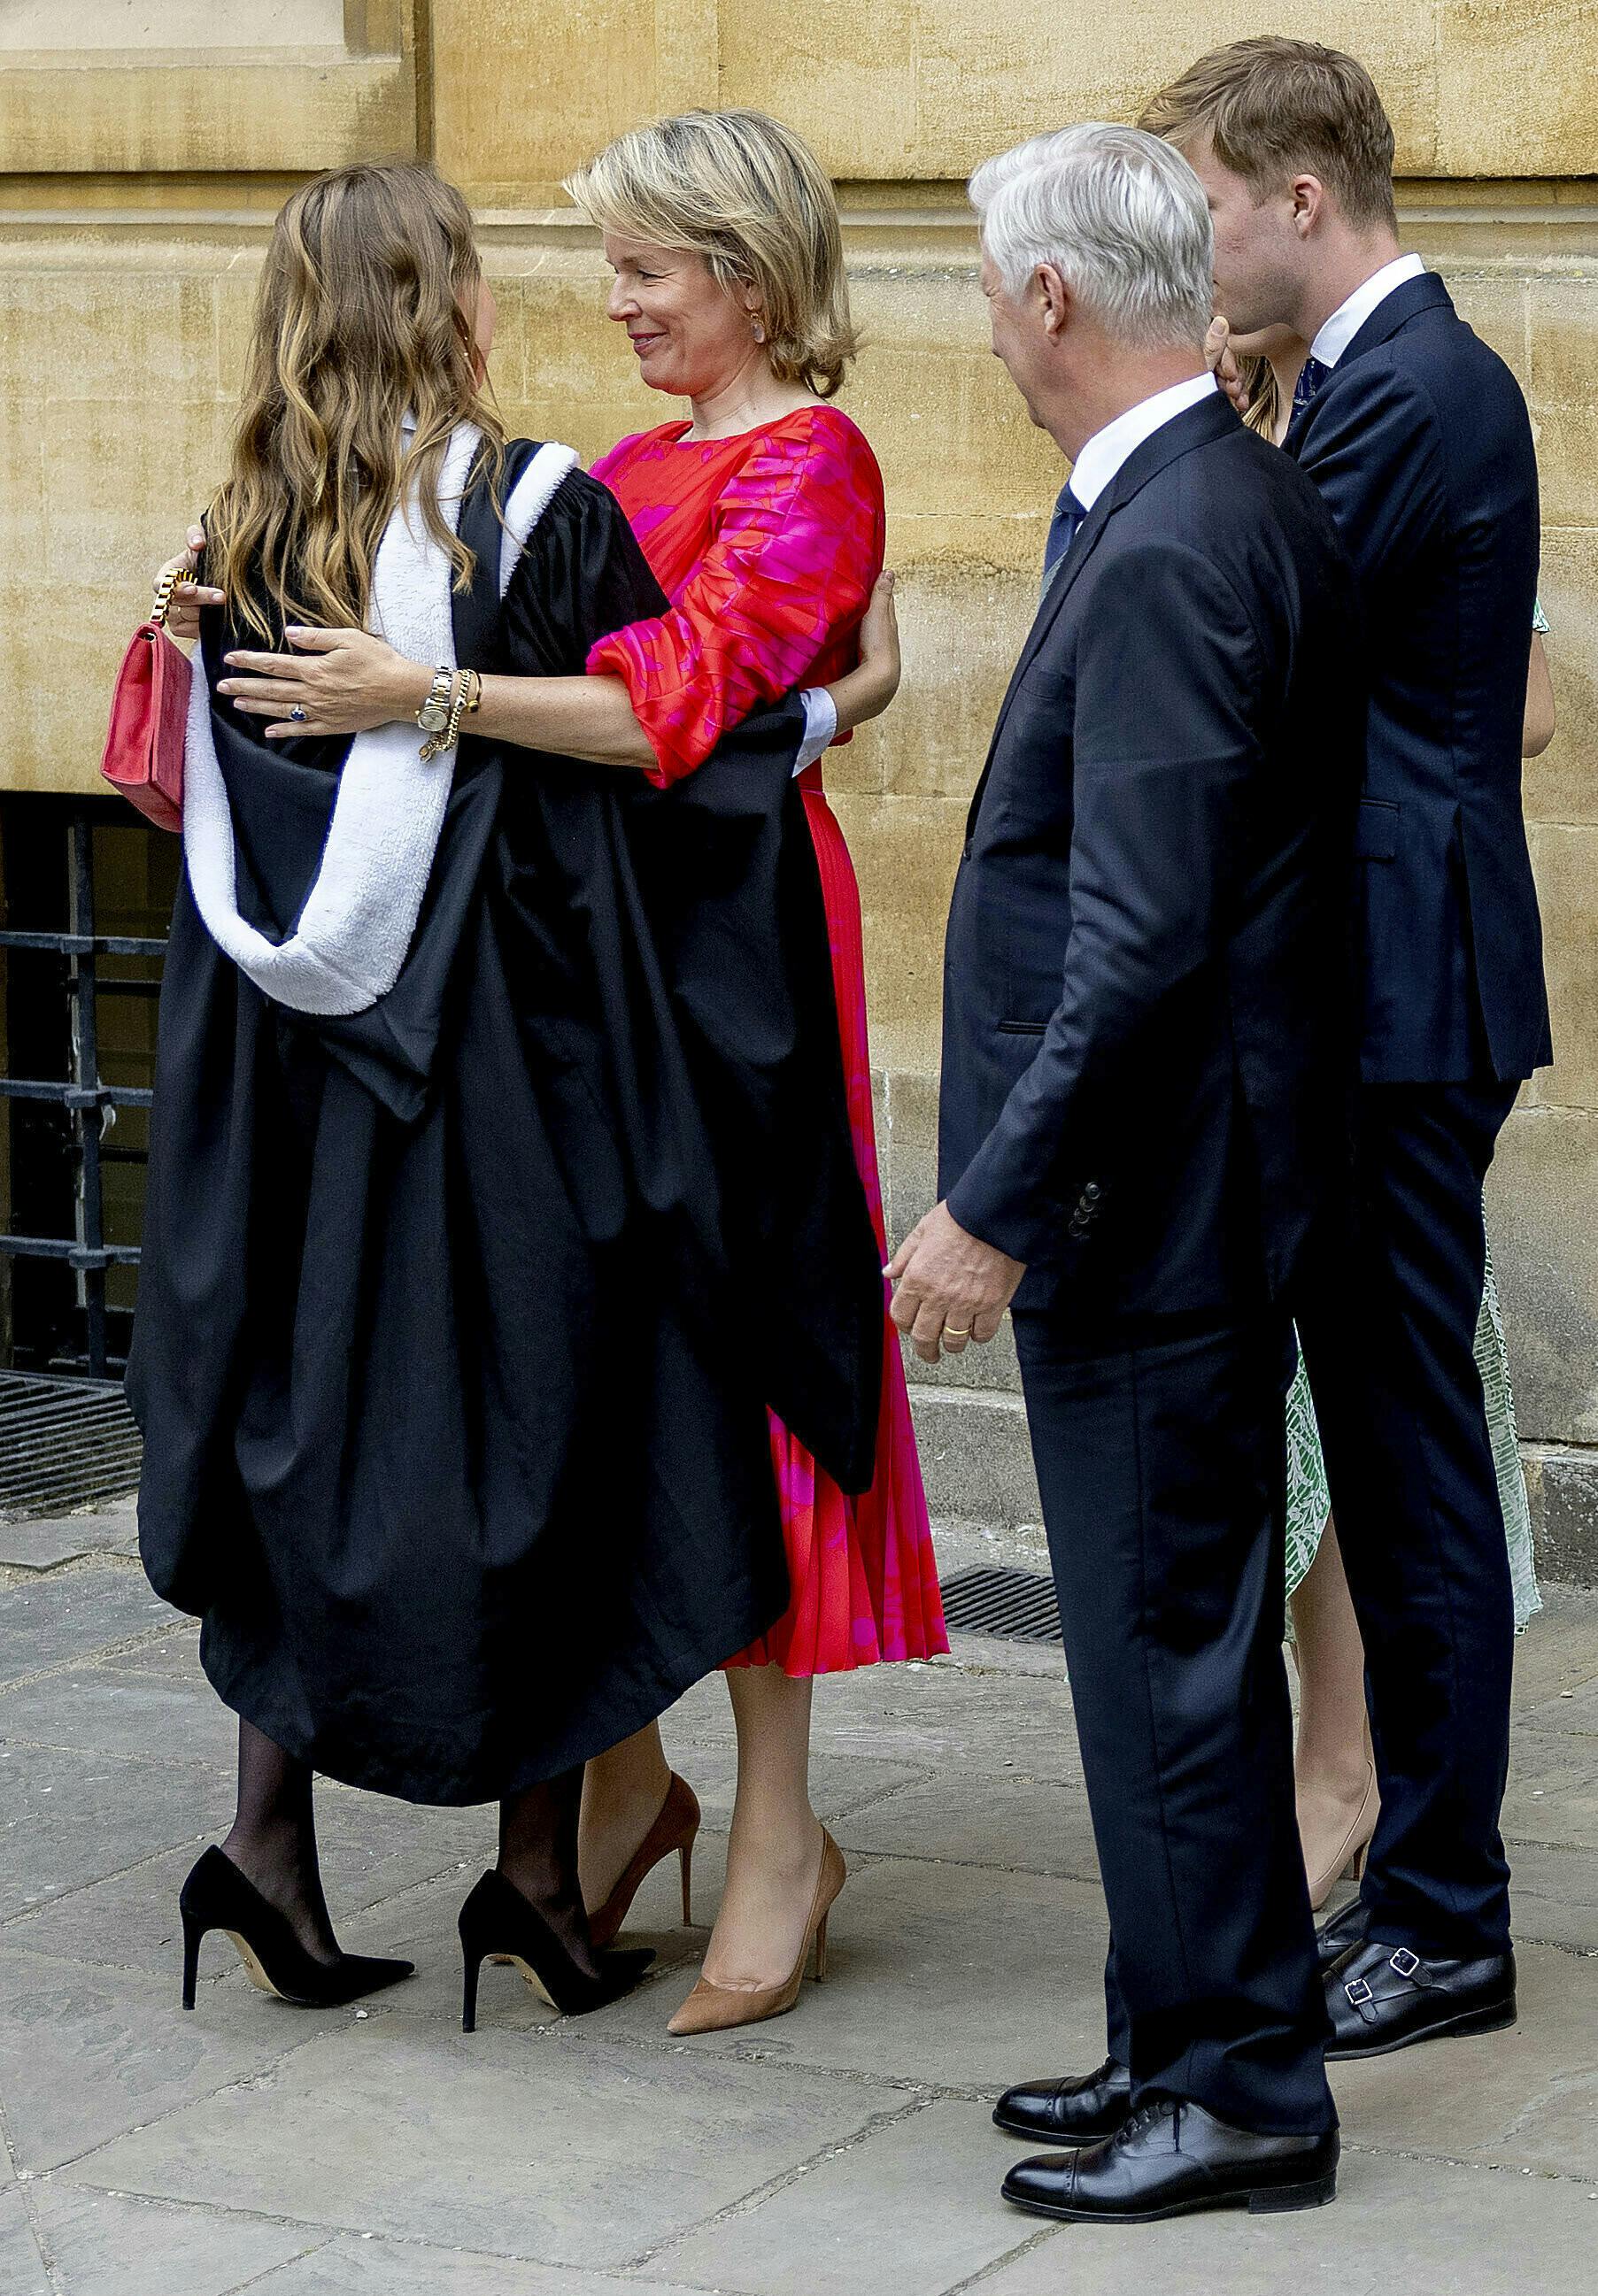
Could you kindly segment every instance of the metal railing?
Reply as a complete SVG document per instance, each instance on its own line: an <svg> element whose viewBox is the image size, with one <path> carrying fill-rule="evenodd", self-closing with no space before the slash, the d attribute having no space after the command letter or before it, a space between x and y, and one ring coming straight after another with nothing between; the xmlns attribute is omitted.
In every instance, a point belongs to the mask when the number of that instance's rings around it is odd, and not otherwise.
<svg viewBox="0 0 1598 2296"><path fill-rule="evenodd" d="M69 1238L0 1233L0 1251L15 1257L64 1261L78 1276L84 1316L86 1368L90 1378L106 1379L113 1372L107 1332L106 1270L114 1266L137 1266L141 1253L135 1245L110 1243L105 1240L103 1167L111 1155L103 1138L108 1110L150 1107L153 1095L149 1088L106 1085L99 1077L98 999L107 995L158 995L159 980L101 977L98 961L103 957L161 957L168 944L161 939L100 935L96 932L93 839L95 812L85 804L72 807L67 825L69 929L65 933L0 930L0 948L65 957L70 1035L70 1077L43 1081L0 1076L0 1098L48 1103L67 1111L72 1124L76 1177L76 1234Z"/></svg>

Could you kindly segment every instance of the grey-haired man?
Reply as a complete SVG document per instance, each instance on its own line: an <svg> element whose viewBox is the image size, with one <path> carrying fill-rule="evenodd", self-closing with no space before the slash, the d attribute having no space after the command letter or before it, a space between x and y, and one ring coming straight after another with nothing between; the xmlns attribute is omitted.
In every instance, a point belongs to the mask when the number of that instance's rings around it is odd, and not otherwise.
<svg viewBox="0 0 1598 2296"><path fill-rule="evenodd" d="M1002 2100L999 2125L1064 2148L1013 2169L1004 2191L1018 2205L1057 2216L1136 2221L1223 2203L1291 2210L1333 2197L1339 2139L1322 2059L1326 2029L1294 1813L1290 1723L1282 1658L1285 1293L1332 1173L1351 1043L1346 968L1350 827L1362 758L1363 705L1351 577L1326 512L1304 473L1243 426L1206 369L1213 250L1204 193L1180 154L1139 131L1085 125L1006 154L973 179L995 348L1038 422L1074 463L1050 536L1042 594L973 800L947 944L941 1147L943 1199L895 1258L895 1316L925 1353L990 1337L1010 1295L1113 1941L1107 1980L1109 2058L1093 2075L1028 2083Z"/></svg>

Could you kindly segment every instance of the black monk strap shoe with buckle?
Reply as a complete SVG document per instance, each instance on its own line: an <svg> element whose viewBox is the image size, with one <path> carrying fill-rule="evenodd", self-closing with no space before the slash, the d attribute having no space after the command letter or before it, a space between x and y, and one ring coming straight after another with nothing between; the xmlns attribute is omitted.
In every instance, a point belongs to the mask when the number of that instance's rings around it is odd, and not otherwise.
<svg viewBox="0 0 1598 2296"><path fill-rule="evenodd" d="M1114 2135L1124 2123L1133 2109L1130 2070L1111 2057L1091 2074L1024 2083L1004 2092L993 2112L994 2125L1004 2131L1050 2144L1074 2146L1100 2143Z"/></svg>
<svg viewBox="0 0 1598 2296"><path fill-rule="evenodd" d="M1235 2129L1186 2101L1163 2100L1137 2108L1113 2136L1096 2145L1017 2162L1002 2185L1003 2197L1025 2210L1068 2221L1145 2223L1223 2207L1245 2207L1252 2213L1282 2212L1322 2205L1335 2198L1339 2141L1336 2129L1319 2136L1264 2136Z"/></svg>
<svg viewBox="0 0 1598 2296"><path fill-rule="evenodd" d="M1319 1964L1322 1972L1330 1970L1340 1960L1366 1941L1367 1911L1357 1894L1350 1902L1322 1923L1316 1931L1315 1939Z"/></svg>
<svg viewBox="0 0 1598 2296"><path fill-rule="evenodd" d="M1512 2026L1516 2021L1516 1969L1512 1953L1469 1960L1422 1959L1409 1949L1371 1939L1339 1963L1325 1980L1327 2005L1334 2034L1326 2052L1329 2062L1380 2055L1436 2038L1490 2033Z"/></svg>

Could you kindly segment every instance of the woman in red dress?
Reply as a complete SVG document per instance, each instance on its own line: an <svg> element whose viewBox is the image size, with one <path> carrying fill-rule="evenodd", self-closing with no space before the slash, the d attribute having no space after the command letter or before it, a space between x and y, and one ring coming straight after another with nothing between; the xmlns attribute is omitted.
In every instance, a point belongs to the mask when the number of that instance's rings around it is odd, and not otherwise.
<svg viewBox="0 0 1598 2296"><path fill-rule="evenodd" d="M601 233L614 277L608 314L626 329L645 383L688 401L689 414L621 442L595 469L621 501L672 611L598 642L582 679L496 679L494 737L644 770L663 784L694 772L728 727L795 687L804 687L812 737L802 752L802 789L825 898L852 1128L861 1182L886 1257L872 1115L859 894L850 857L815 761L835 733L885 705L859 662L864 618L893 636L881 475L864 434L828 401L853 355L836 202L829 181L802 141L762 114L734 111L670 119L619 139L567 186ZM674 2033L752 2022L794 2006L812 1943L824 1949L827 1913L844 1880L843 1860L809 1801L808 1765L812 1680L816 1675L942 1654L948 1647L903 1371L884 1291L883 1395L873 1484L848 1497L774 1417L770 1432L792 1586L789 1608L759 1644L728 1661L740 1760L723 1898L698 1986L671 2024ZM590 1764L582 1804L581 1876L597 1941L609 1941L651 1866L679 1852L686 1882L699 1807L651 1726ZM304 635L324 658L301 699L315 719L269 731L342 730L413 709L430 679L430 666L396 664L378 640L349 632Z"/></svg>
<svg viewBox="0 0 1598 2296"><path fill-rule="evenodd" d="M871 447L850 419L828 403L853 351L831 184L798 138L757 113L733 112L666 121L621 138L567 186L600 232L615 276L608 312L627 332L645 383L689 400L689 414L622 441L594 470L620 499L673 612L602 640L589 659L591 674L621 679L663 782L694 771L727 726L793 687L820 685L850 669L885 550L882 480ZM699 1985L671 2025L677 2033L755 2021L793 2005L806 1949L842 1880L842 1862L809 1804L811 1686L815 1675L937 1654L947 1645L900 1349L885 1312L883 1402L873 1485L861 1497L847 1497L773 1417L770 1432L793 1590L787 1612L728 1669L739 1741L739 1777L722 1903ZM874 1135L858 888L846 845L812 762L801 777L826 903L853 1139L872 1218L885 1245ZM661 1814L640 1855L657 1849L674 1814L685 1833L696 1812L649 1730L591 1766L584 1805L589 1896L598 1912L638 1884L639 1816Z"/></svg>

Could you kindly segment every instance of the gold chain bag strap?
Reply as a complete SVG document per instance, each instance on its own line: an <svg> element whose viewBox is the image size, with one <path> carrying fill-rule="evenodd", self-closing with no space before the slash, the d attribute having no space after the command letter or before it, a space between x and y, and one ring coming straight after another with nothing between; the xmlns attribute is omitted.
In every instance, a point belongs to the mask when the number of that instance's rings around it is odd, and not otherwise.
<svg viewBox="0 0 1598 2296"><path fill-rule="evenodd" d="M188 660L167 635L164 626L177 585L194 577L175 567L161 577L151 617L135 632L118 671L101 770L103 776L156 826L176 832L182 829L185 738L192 674Z"/></svg>

